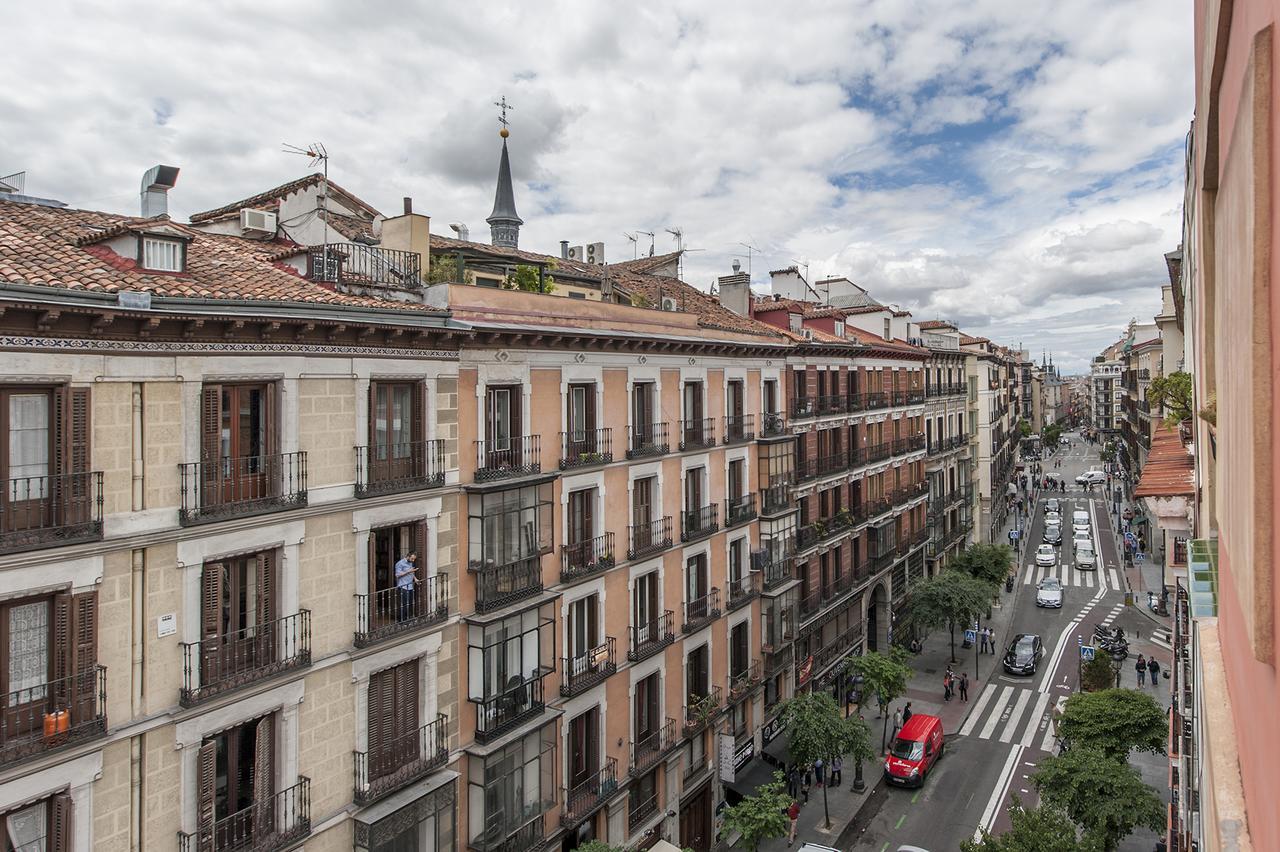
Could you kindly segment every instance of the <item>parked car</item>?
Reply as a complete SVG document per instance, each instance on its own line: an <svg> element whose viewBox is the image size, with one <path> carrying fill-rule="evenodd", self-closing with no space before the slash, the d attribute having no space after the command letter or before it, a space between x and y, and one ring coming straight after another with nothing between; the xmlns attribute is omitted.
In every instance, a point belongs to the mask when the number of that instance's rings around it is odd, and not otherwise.
<svg viewBox="0 0 1280 852"><path fill-rule="evenodd" d="M945 745L941 720L937 717L924 714L914 714L901 728L894 739L884 765L885 778L891 783L913 786L922 786L929 771L942 756Z"/></svg>
<svg viewBox="0 0 1280 852"><path fill-rule="evenodd" d="M1047 567L1053 567L1057 561L1057 553L1055 548L1049 544L1042 544L1037 549L1035 557L1036 566Z"/></svg>
<svg viewBox="0 0 1280 852"><path fill-rule="evenodd" d="M1076 477L1075 482L1080 485L1084 485L1095 484L1105 482L1107 478L1105 472L1094 470L1090 470Z"/></svg>
<svg viewBox="0 0 1280 852"><path fill-rule="evenodd" d="M1055 545L1061 545L1062 541L1062 534L1060 526L1050 525L1045 527L1043 535L1043 541L1048 544Z"/></svg>
<svg viewBox="0 0 1280 852"><path fill-rule="evenodd" d="M1037 585L1036 602L1036 607L1061 608L1063 603L1063 588L1060 580L1055 576L1046 577Z"/></svg>
<svg viewBox="0 0 1280 852"><path fill-rule="evenodd" d="M1019 634L1010 643L1004 658L1003 667L1006 672L1013 674L1034 675L1044 654L1042 642L1039 636L1034 634Z"/></svg>

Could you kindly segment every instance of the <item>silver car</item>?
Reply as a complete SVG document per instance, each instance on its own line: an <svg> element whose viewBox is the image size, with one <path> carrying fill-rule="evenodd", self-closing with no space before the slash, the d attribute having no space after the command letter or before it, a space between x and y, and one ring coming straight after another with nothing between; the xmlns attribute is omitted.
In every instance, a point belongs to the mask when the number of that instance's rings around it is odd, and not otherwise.
<svg viewBox="0 0 1280 852"><path fill-rule="evenodd" d="M1049 576L1041 580L1037 586L1036 601L1036 607L1061 608L1063 604L1063 588L1060 580L1056 577Z"/></svg>

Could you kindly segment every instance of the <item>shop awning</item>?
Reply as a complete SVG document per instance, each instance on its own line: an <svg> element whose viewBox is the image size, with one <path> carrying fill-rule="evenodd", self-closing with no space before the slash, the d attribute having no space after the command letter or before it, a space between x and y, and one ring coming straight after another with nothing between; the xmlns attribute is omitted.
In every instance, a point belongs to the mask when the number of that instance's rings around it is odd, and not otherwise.
<svg viewBox="0 0 1280 852"><path fill-rule="evenodd" d="M774 773L781 770L758 757L753 759L740 770L735 773L735 781L724 784L725 788L738 796L738 800L755 795L759 787L774 780ZM727 796L730 805L738 803Z"/></svg>

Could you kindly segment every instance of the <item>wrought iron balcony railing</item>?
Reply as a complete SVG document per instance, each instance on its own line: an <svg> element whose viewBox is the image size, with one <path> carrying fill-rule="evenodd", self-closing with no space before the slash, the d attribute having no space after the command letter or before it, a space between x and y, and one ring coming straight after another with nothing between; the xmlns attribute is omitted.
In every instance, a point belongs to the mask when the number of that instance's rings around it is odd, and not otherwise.
<svg viewBox="0 0 1280 852"><path fill-rule="evenodd" d="M307 505L307 452L292 452L257 456L217 458L179 465L181 494L179 521L181 525L191 525L296 508Z"/></svg>
<svg viewBox="0 0 1280 852"><path fill-rule="evenodd" d="M273 852L295 846L311 832L310 803L310 780L303 776L292 786L268 796L259 798L232 814L199 826L194 833L178 832L178 852Z"/></svg>
<svg viewBox="0 0 1280 852"><path fill-rule="evenodd" d="M727 586L728 597L727 605L728 611L733 611L747 604L752 600L760 595L762 576L758 571L749 571L744 573L737 579L729 579Z"/></svg>
<svg viewBox="0 0 1280 852"><path fill-rule="evenodd" d="M440 439L399 444L364 446L355 446L356 462L355 497L361 497L404 492L441 486L445 480L444 442Z"/></svg>
<svg viewBox="0 0 1280 852"><path fill-rule="evenodd" d="M674 642L674 612L667 609L659 616L641 624L629 626L628 631L629 637L627 658L631 662L637 662L654 655Z"/></svg>
<svg viewBox="0 0 1280 852"><path fill-rule="evenodd" d="M606 637L604 642L580 655L561 658L563 669L560 692L563 697L572 697L602 682L617 671L614 637Z"/></svg>
<svg viewBox="0 0 1280 852"><path fill-rule="evenodd" d="M678 745L679 741L676 736L676 720L668 717L660 728L643 735L637 735L631 746L631 763L628 772L634 777L638 777L648 772Z"/></svg>
<svg viewBox="0 0 1280 852"><path fill-rule="evenodd" d="M886 460L892 455L892 442L886 441L879 444L871 445L863 448L866 454L867 463L874 463Z"/></svg>
<svg viewBox="0 0 1280 852"><path fill-rule="evenodd" d="M357 243L339 243L312 246L308 248L308 276L312 281L343 284L386 286L415 290L422 288L421 269L421 255L417 252L389 249Z"/></svg>
<svg viewBox="0 0 1280 852"><path fill-rule="evenodd" d="M787 479L780 482L769 484L761 490L761 512L766 515L778 514L790 510L794 505L791 482Z"/></svg>
<svg viewBox="0 0 1280 852"><path fill-rule="evenodd" d="M684 603L684 619L681 631L686 634L694 632L722 615L720 593L719 588L711 588L707 594Z"/></svg>
<svg viewBox="0 0 1280 852"><path fill-rule="evenodd" d="M475 440L476 458L475 481L479 483L514 478L537 475L541 473L540 449L540 435L512 436L504 440Z"/></svg>
<svg viewBox="0 0 1280 852"><path fill-rule="evenodd" d="M825 395L817 398L817 414L824 415L842 414L846 412L847 404L846 396L841 395Z"/></svg>
<svg viewBox="0 0 1280 852"><path fill-rule="evenodd" d="M103 533L103 472L85 472L40 476L20 477L0 480L4 493L0 497L0 553L17 552L34 548L93 541L101 538Z"/></svg>
<svg viewBox="0 0 1280 852"><path fill-rule="evenodd" d="M469 568L476 576L475 591L475 610L480 613L491 612L518 601L541 593L544 589L539 557L530 557L505 564L491 564L471 562Z"/></svg>
<svg viewBox="0 0 1280 852"><path fill-rule="evenodd" d="M724 417L724 443L728 445L746 442L755 440L754 416L750 414L744 415L732 415Z"/></svg>
<svg viewBox="0 0 1280 852"><path fill-rule="evenodd" d="M792 578L790 559L786 557L774 558L774 554L769 550L763 549L752 552L751 558L753 570L761 574L763 587L766 592L780 586Z"/></svg>
<svg viewBox="0 0 1280 852"><path fill-rule="evenodd" d="M673 546L671 516L665 516L649 522L629 526L629 540L628 559L635 560L658 554Z"/></svg>
<svg viewBox="0 0 1280 852"><path fill-rule="evenodd" d="M635 459L660 456L668 453L670 449L667 423L662 422L628 427L628 440L626 454L628 459Z"/></svg>
<svg viewBox="0 0 1280 852"><path fill-rule="evenodd" d="M363 806L416 780L427 775L448 762L449 751L448 738L448 716L440 712L432 721L416 730L381 743L367 752L354 751L354 800L356 805Z"/></svg>
<svg viewBox="0 0 1280 852"><path fill-rule="evenodd" d="M754 493L748 492L737 498L730 498L725 501L726 510L725 517L725 524L726 528L749 522L757 517Z"/></svg>
<svg viewBox="0 0 1280 852"><path fill-rule="evenodd" d="M449 578L447 573L439 573L426 577L414 587L406 589L392 588L378 590L370 594L357 595L357 621L354 640L355 647L365 647L403 633L442 622L448 619Z"/></svg>
<svg viewBox="0 0 1280 852"><path fill-rule="evenodd" d="M715 418L710 418L680 420L680 434L679 449L682 451L700 449L710 449L716 447L715 426Z"/></svg>
<svg viewBox="0 0 1280 852"><path fill-rule="evenodd" d="M617 763L615 758L609 757L603 767L593 775L565 791L564 804L561 815L561 824L567 829L577 826L598 809L618 788Z"/></svg>
<svg viewBox="0 0 1280 852"><path fill-rule="evenodd" d="M573 469L607 464L613 461L612 440L612 427L595 428L560 433L561 454L559 465L561 470Z"/></svg>
<svg viewBox="0 0 1280 852"><path fill-rule="evenodd" d="M729 681L728 698L729 702L735 702L744 698L762 682L762 668L761 661L757 659L751 662L739 671L730 673Z"/></svg>
<svg viewBox="0 0 1280 852"><path fill-rule="evenodd" d="M688 736L704 728L720 711L723 700L723 692L720 686L713 686L704 694L692 693L686 698L684 732Z"/></svg>
<svg viewBox="0 0 1280 852"><path fill-rule="evenodd" d="M294 614L223 634L210 636L194 643L182 643L184 672L183 685L180 691L180 705L190 707L209 698L311 663L311 636L310 611L303 609Z"/></svg>
<svg viewBox="0 0 1280 852"><path fill-rule="evenodd" d="M718 518L718 505L713 503L708 505L688 510L682 512L681 537L682 542L692 542L706 537L718 531L719 527Z"/></svg>
<svg viewBox="0 0 1280 852"><path fill-rule="evenodd" d="M791 401L791 416L793 420L810 418L816 416L817 412L817 405L815 399L807 396L796 396Z"/></svg>
<svg viewBox="0 0 1280 852"><path fill-rule="evenodd" d="M786 424L783 412L765 412L761 414L760 435L763 438L769 438L778 437L786 434Z"/></svg>
<svg viewBox="0 0 1280 852"><path fill-rule="evenodd" d="M544 691L544 679L546 672L541 669L526 680L519 675L513 675L508 686L501 694L484 699L470 699L476 706L476 722L475 741L485 743L519 727L524 722L541 714L545 710Z"/></svg>
<svg viewBox="0 0 1280 852"><path fill-rule="evenodd" d="M570 582L608 570L616 564L614 548L614 533L608 532L580 542L561 545L561 582Z"/></svg>
<svg viewBox="0 0 1280 852"><path fill-rule="evenodd" d="M4 705L0 718L0 766L7 766L50 751L106 735L106 666L92 665L68 676L57 678L45 678L3 695Z"/></svg>

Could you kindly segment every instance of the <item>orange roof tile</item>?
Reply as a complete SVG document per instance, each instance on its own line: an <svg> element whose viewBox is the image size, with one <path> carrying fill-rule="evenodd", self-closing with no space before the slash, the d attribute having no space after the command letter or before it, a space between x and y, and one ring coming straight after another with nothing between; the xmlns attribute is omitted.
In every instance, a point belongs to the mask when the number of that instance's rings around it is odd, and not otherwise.
<svg viewBox="0 0 1280 852"><path fill-rule="evenodd" d="M1183 443L1179 428L1162 425L1153 432L1150 452L1134 492L1136 497L1156 497L1193 496L1195 492L1194 483L1194 461L1189 448Z"/></svg>
<svg viewBox="0 0 1280 852"><path fill-rule="evenodd" d="M191 215L189 220L193 223L205 222L238 212L241 208L274 209L282 199L294 192L326 180L323 174L314 173L257 194L211 210L199 212ZM329 179L328 188L329 194L338 196L351 206L368 214L370 220L380 214L378 210L344 189L333 181Z"/></svg>

